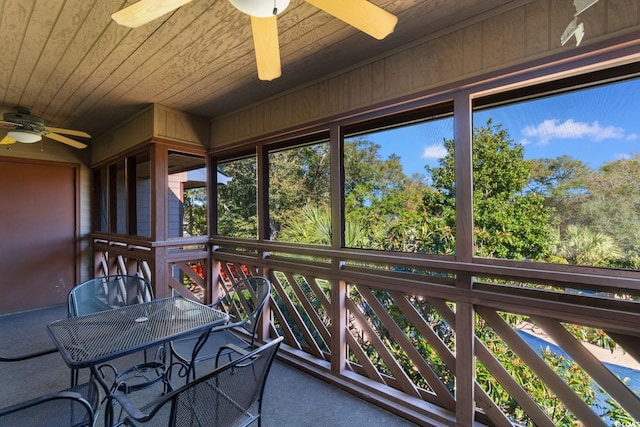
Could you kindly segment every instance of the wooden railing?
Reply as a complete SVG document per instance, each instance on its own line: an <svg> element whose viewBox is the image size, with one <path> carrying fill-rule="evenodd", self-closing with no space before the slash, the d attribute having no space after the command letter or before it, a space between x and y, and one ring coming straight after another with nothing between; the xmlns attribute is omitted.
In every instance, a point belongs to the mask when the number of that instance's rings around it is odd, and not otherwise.
<svg viewBox="0 0 640 427"><path fill-rule="evenodd" d="M209 252L206 238L178 239L160 242L151 242L147 240L125 237L103 236L95 234L93 238L94 266L94 276L113 274L127 274L138 275L147 279L152 283L156 297L163 297L172 295L177 293L185 297L205 301L207 297L206 290L211 289L205 273L208 269Z"/></svg>
<svg viewBox="0 0 640 427"><path fill-rule="evenodd" d="M640 365L640 276L635 272L481 260L461 264L450 258L431 257L414 254L397 254L217 238L210 242L210 259L203 259L201 251L189 252L176 243L174 257L165 249L162 267L156 266L155 271L180 267L182 280L173 274L158 293L183 290L184 276L201 288L201 300L208 302L212 289L206 283L235 280L248 275L267 275L273 284L271 300L263 318L262 339L285 336L279 358L424 426L429 425L471 425L474 421L494 426L529 425L635 425L640 419L640 402L634 369ZM143 265L148 259L135 257L146 252L131 248L123 265ZM195 273L194 265L199 262L206 266L203 277Z"/></svg>

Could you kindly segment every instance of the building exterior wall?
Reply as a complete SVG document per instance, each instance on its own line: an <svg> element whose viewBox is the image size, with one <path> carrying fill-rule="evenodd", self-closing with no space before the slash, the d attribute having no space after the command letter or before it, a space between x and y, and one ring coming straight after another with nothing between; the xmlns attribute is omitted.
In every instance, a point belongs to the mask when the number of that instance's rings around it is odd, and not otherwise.
<svg viewBox="0 0 640 427"><path fill-rule="evenodd" d="M183 183L187 181L187 172L168 175L168 198L167 202L168 208L168 212L167 216L168 220L168 238L174 238L183 237L183 221L184 217L183 204Z"/></svg>

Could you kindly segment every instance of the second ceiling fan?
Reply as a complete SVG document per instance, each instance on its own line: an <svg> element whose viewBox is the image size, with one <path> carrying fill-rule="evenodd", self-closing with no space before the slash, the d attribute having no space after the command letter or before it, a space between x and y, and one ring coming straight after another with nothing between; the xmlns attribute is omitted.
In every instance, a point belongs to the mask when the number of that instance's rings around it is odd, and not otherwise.
<svg viewBox="0 0 640 427"><path fill-rule="evenodd" d="M250 15L259 80L273 80L281 75L280 57L276 16L286 9L290 0L229 0L232 5L242 12ZM379 40L393 32L397 21L397 17L366 0L304 0L307 2ZM192 1L193 0L142 0L113 14L112 17L118 24L134 28L141 26Z"/></svg>

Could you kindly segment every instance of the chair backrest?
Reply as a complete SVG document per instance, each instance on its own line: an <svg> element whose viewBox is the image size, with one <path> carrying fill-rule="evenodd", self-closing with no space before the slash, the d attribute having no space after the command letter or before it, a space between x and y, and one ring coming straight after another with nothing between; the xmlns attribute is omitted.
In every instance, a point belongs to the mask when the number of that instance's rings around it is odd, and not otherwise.
<svg viewBox="0 0 640 427"><path fill-rule="evenodd" d="M93 426L95 422L95 410L98 405L99 392L95 383L89 382L73 389L49 394L5 408L0 409L0 425L16 427L49 426L68 427Z"/></svg>
<svg viewBox="0 0 640 427"><path fill-rule="evenodd" d="M134 421L129 418L123 422L127 425L136 425L140 421L171 426L207 426L248 425L260 418L262 409L262 398L268 374L283 337L279 337L275 340L217 369L164 396L142 409L147 415Z"/></svg>
<svg viewBox="0 0 640 427"><path fill-rule="evenodd" d="M150 301L154 298L149 281L141 277L132 275L109 275L88 280L76 286L69 292L68 299L68 313L69 317L81 316L82 315Z"/></svg>
<svg viewBox="0 0 640 427"><path fill-rule="evenodd" d="M218 307L229 314L231 323L235 326L240 326L247 330L254 338L256 330L256 327L264 306L270 295L271 287L271 283L267 278L259 276L245 278L236 282L229 288L222 287L220 297L218 301Z"/></svg>

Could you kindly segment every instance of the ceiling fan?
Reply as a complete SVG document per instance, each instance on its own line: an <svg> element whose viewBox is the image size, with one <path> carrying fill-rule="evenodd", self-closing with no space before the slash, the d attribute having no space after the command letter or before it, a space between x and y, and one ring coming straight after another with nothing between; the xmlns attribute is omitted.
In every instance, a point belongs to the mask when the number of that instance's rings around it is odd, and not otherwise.
<svg viewBox="0 0 640 427"><path fill-rule="evenodd" d="M13 144L17 142L28 143L34 143L40 141L43 136L57 141L79 149L86 148L88 145L60 134L62 134L86 138L91 138L88 133L81 131L45 126L43 119L32 115L29 109L18 106L15 112L4 112L2 121L0 119L0 128L7 129L7 135L0 141L0 145L4 145Z"/></svg>
<svg viewBox="0 0 640 427"><path fill-rule="evenodd" d="M273 80L281 75L281 69L276 16L285 10L291 0L229 0L234 7L246 14L250 15L259 80ZM304 0L307 2L379 40L393 32L397 21L397 17L366 0ZM134 28L145 24L188 3L193 0L142 0L113 14L112 17L118 24Z"/></svg>

